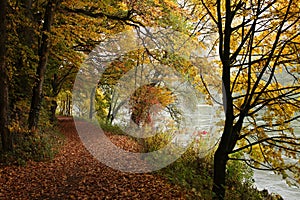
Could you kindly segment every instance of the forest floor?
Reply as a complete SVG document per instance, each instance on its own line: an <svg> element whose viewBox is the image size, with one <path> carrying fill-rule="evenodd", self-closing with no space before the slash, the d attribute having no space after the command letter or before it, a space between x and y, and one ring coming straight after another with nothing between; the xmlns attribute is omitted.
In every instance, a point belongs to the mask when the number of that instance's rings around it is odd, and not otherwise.
<svg viewBox="0 0 300 200"><path fill-rule="evenodd" d="M165 179L155 174L147 173L139 174L129 173L125 173L112 169L101 163L90 154L83 145L79 137L75 128L73 119L68 117L60 117L59 120L60 131L66 136L65 141L59 152L52 161L40 162L29 162L24 166L0 166L0 199L123 199L187 199L188 192L178 186L172 185ZM140 147L127 137L119 135L109 135L110 139L118 146L130 151L137 151Z"/></svg>

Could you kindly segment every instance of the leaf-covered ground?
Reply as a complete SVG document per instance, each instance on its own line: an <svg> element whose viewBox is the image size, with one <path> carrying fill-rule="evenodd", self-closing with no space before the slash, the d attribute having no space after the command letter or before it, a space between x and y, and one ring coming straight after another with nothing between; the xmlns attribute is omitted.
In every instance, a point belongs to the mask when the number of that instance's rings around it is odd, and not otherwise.
<svg viewBox="0 0 300 200"><path fill-rule="evenodd" d="M186 199L187 193L180 187L169 184L164 178L151 174L142 174L124 173L110 168L96 160L85 148L81 142L76 131L72 118L60 118L59 121L62 133L66 136L66 140L59 153L52 161L42 162L29 162L25 167L17 166L10 166L0 167L0 199L123 199ZM124 136L110 135L111 140L117 145L129 151L138 151L139 147L136 143Z"/></svg>

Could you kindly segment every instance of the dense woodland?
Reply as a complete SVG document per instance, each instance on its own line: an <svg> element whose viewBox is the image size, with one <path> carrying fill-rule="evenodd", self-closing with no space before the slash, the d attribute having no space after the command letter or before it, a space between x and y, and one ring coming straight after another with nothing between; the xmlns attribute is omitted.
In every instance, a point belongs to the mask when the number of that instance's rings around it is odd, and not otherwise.
<svg viewBox="0 0 300 200"><path fill-rule="evenodd" d="M157 46L135 49L116 59L106 68L94 89L88 93L86 100L81 102L88 108L80 111L82 116L91 119L96 113L96 119L111 132L118 132L114 125L115 117L125 103L116 98L114 85L131 69L138 69L142 66L160 64L173 69L198 91L207 105L220 104L225 118L218 123L222 128L220 138L205 160L209 169L206 176L195 173L190 167L201 168L199 158L180 163L190 177L206 177L208 183L201 187L201 191L212 191L207 195L214 199L224 199L233 189L231 184L243 184L243 180L248 174L241 175L234 172L249 167L259 169L272 170L280 174L290 184L297 185L300 181L300 137L296 125L299 119L300 67L300 6L297 0L253 0L249 1L239 0L165 0L125 1L106 0L102 1L44 0L2 0L0 6L0 101L1 163L11 165L29 160L53 159L53 146L58 148L56 134L57 116L72 116L72 93L76 75L89 54L99 45L125 31L168 30L170 41L179 40L176 34L180 33L185 36L186 45L181 52L188 55L195 45L204 49L201 55L192 62L174 51L170 52ZM175 122L180 122L182 111L175 107L176 95L159 80L136 89L129 102L131 109L130 119L139 127L150 123L149 110L152 105L160 104ZM144 151L158 148L164 141L156 140L142 141ZM190 178L184 185L196 194L203 181L195 181ZM172 165L168 174L170 180L176 180L176 168ZM213 91L222 92L223 98L219 100L214 98ZM297 160L293 162L286 162L286 159ZM91 108L95 106L95 114Z"/></svg>

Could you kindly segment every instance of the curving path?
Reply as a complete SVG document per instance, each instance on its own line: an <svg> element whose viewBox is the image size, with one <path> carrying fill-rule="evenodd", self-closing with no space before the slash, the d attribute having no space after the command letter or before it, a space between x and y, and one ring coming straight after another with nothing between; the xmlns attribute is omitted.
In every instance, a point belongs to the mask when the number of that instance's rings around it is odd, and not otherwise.
<svg viewBox="0 0 300 200"><path fill-rule="evenodd" d="M52 161L44 162L30 162L24 167L10 166L0 167L0 199L95 199L174 199L186 199L187 192L176 186L170 184L165 180L157 175L149 174L139 174L123 173L112 169L102 164L92 157L82 144L75 129L73 119L68 117L60 117L59 120L61 131L66 137L65 142L60 152ZM133 151L138 150L138 146L134 143L123 136L110 136L113 141L123 147Z"/></svg>

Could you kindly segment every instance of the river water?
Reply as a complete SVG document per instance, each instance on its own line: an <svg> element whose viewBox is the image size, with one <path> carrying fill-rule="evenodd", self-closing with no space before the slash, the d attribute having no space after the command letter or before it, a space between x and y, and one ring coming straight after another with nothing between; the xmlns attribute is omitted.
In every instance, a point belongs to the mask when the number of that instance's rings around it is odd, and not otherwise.
<svg viewBox="0 0 300 200"><path fill-rule="evenodd" d="M271 193L276 193L282 196L284 200L299 200L300 198L300 189L294 186L295 187L290 187L286 184L285 180L282 179L281 176L277 175L270 171L264 171L254 170L254 175L255 183L256 187L260 190L266 189Z"/></svg>

